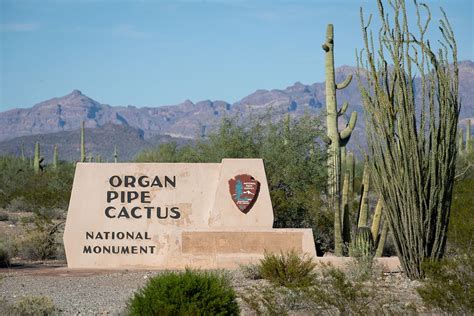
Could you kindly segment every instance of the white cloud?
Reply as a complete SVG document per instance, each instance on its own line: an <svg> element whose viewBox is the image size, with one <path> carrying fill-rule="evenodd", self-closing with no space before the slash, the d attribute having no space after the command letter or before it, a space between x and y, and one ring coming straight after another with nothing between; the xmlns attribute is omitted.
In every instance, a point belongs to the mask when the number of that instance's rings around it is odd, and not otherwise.
<svg viewBox="0 0 474 316"><path fill-rule="evenodd" d="M3 32L30 32L35 31L39 29L39 25L35 23L2 23L4 24L0 24L0 31Z"/></svg>

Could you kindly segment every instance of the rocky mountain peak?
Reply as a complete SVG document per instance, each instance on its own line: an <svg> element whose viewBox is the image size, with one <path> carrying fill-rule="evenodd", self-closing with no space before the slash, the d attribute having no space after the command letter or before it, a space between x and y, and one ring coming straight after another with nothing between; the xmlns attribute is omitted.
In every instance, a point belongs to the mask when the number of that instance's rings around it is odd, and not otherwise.
<svg viewBox="0 0 474 316"><path fill-rule="evenodd" d="M71 96L83 96L82 92L79 90L75 89L68 95Z"/></svg>

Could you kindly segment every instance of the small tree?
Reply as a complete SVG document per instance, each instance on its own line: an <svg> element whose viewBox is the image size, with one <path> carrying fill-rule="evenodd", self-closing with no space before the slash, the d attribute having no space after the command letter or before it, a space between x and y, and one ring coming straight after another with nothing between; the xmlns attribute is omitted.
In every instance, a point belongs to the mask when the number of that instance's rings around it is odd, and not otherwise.
<svg viewBox="0 0 474 316"><path fill-rule="evenodd" d="M389 0L393 15L392 21L380 0L377 4L382 26L378 33L378 45L374 45L373 33L369 30L370 19L366 22L361 8L361 21L365 47L358 57L358 77L366 115L366 131L374 186L382 197L400 261L408 277L413 279L424 277L422 262L428 260L438 260L444 255L455 171L457 128L459 112L457 48L453 32L444 11L440 26L442 37L440 50L435 54L426 36L431 16L427 5L415 3L417 18L417 34L409 31L405 0ZM422 12L426 12L426 19L422 18ZM449 54L454 62L449 64Z"/></svg>

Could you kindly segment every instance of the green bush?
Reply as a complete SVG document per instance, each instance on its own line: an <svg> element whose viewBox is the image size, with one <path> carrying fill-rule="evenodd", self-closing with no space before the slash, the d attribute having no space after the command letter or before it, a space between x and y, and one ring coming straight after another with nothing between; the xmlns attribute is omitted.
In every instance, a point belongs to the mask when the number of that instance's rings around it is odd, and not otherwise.
<svg viewBox="0 0 474 316"><path fill-rule="evenodd" d="M473 177L465 178L455 183L453 193L453 201L452 201L447 244L449 253L454 254L459 254L470 253L473 251L474 239L474 216L472 216L474 209L473 210L474 200L474 175Z"/></svg>
<svg viewBox="0 0 474 316"><path fill-rule="evenodd" d="M228 280L224 277L210 273L187 270L183 273L167 272L150 279L146 286L137 293L134 296L128 303L128 311L130 315L235 315L239 314L239 308L236 299L236 295Z"/></svg>
<svg viewBox="0 0 474 316"><path fill-rule="evenodd" d="M289 252L277 254L270 254L266 253L264 257L260 262L260 273L263 278L268 280L274 284L291 288L306 287L311 285L314 280L314 269L316 264L312 258L306 255L300 256L294 251L289 251Z"/></svg>
<svg viewBox="0 0 474 316"><path fill-rule="evenodd" d="M9 219L9 214L5 211L1 210L3 211L0 211L0 221L8 221Z"/></svg>
<svg viewBox="0 0 474 316"><path fill-rule="evenodd" d="M470 314L474 314L474 255L470 253L464 255L460 255L453 258L447 258L438 262L429 262L425 263L426 278L423 280L423 284L417 290L424 302L429 307L439 308L446 312L453 313Z"/></svg>
<svg viewBox="0 0 474 316"><path fill-rule="evenodd" d="M6 267L10 265L10 261L12 257L14 257L16 253L16 249L15 244L11 239L7 237L1 236L0 239L0 267Z"/></svg>
<svg viewBox="0 0 474 316"><path fill-rule="evenodd" d="M10 265L10 258L11 260L10 252L7 245L5 243L1 242L0 243L0 267L6 267Z"/></svg>
<svg viewBox="0 0 474 316"><path fill-rule="evenodd" d="M51 315L59 315L59 311L54 304L51 298L44 296L28 296L18 300L13 304L6 307L5 309L8 310L8 315L34 316Z"/></svg>

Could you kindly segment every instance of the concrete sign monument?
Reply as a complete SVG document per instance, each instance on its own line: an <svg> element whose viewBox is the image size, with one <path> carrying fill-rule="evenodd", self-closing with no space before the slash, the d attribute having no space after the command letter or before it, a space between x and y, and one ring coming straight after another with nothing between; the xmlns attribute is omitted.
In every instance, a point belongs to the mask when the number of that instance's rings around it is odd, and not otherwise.
<svg viewBox="0 0 474 316"><path fill-rule="evenodd" d="M315 256L314 242L311 229L273 229L273 212L262 159L225 159L220 163L77 163L76 171L63 240L69 268L181 269L187 267L214 268L229 268L255 261L263 257L264 252L278 252L292 249Z"/></svg>

